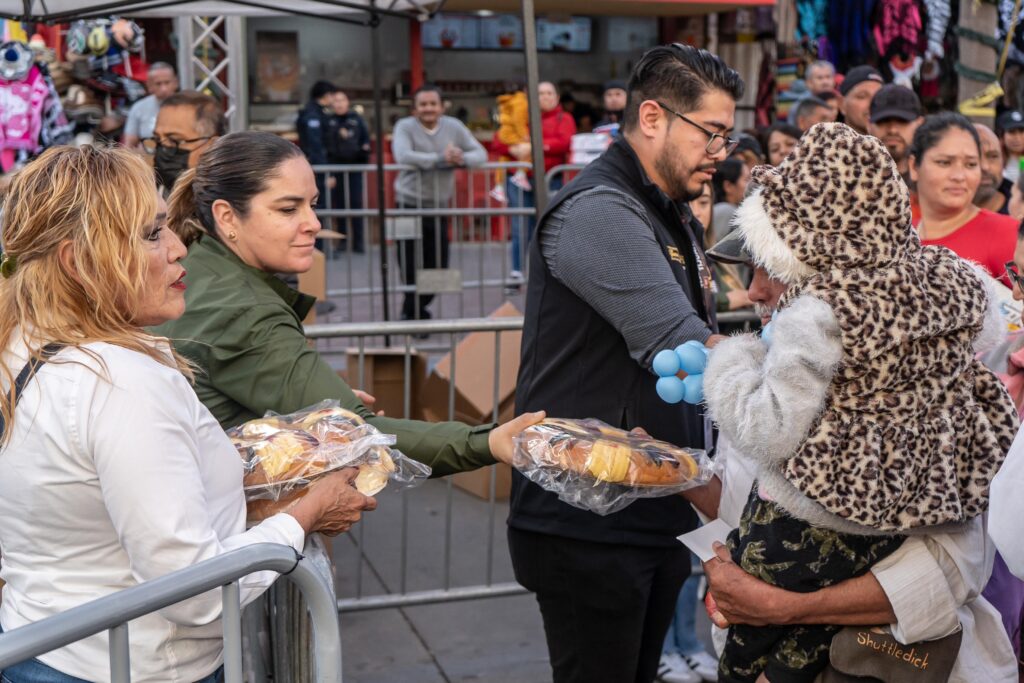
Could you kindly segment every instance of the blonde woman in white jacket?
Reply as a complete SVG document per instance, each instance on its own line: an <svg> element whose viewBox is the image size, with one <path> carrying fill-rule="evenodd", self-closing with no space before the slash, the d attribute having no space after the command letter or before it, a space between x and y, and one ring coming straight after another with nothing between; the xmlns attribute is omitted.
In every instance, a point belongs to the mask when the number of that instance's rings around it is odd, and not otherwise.
<svg viewBox="0 0 1024 683"><path fill-rule="evenodd" d="M182 315L186 274L179 263L186 249L165 223L165 208L156 193L153 173L138 156L122 149L52 148L14 177L4 197L0 294L0 417L4 418L0 449L0 577L5 581L0 608L0 627L9 631L245 545L270 541L302 549L305 535L316 530L333 535L347 529L376 504L350 486L352 471L325 477L290 514L279 514L246 531L241 463L231 443L189 385L190 369L165 341L142 329ZM217 681L222 659L219 595L211 592L130 623L132 680L191 683ZM98 634L2 671L3 683L75 683L103 680L109 675L106 633ZM242 603L251 602L277 578L274 572L259 572L241 579ZM19 392L10 391L25 367L25 380Z"/></svg>

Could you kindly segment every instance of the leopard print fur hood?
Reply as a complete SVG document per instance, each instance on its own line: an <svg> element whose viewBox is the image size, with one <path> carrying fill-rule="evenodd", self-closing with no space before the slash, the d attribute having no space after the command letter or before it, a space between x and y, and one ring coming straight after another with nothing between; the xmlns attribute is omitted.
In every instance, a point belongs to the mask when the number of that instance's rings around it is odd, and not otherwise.
<svg viewBox="0 0 1024 683"><path fill-rule="evenodd" d="M975 359L975 347L994 299L980 270L944 248L922 246L912 226L907 188L881 142L841 124L820 124L812 128L780 167L756 166L752 175L759 188L743 201L733 221L755 263L789 286L780 303L769 348L749 335L724 341L712 351L704 381L709 411L722 430L759 460L761 489L790 512L809 521L852 533L902 533L922 527L961 523L986 511L990 484L1019 426L1014 406L998 378ZM791 423L750 415L762 409L776 415L794 412Z"/></svg>

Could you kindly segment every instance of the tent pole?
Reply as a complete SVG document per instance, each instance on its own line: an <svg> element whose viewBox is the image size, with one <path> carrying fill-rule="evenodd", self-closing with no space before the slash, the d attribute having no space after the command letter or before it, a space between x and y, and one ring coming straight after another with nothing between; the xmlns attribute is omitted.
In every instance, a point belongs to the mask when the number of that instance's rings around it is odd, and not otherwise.
<svg viewBox="0 0 1024 683"><path fill-rule="evenodd" d="M385 156L381 77L381 51L379 29L381 21L380 16L374 13L371 18L372 75L374 95L375 134L377 142L376 159L378 218L380 256L380 269L382 282L383 321L390 320L388 287L389 281L389 271L386 224L384 160ZM390 346L390 339L386 335L385 346ZM376 8L376 0L371 0L371 8Z"/></svg>
<svg viewBox="0 0 1024 683"><path fill-rule="evenodd" d="M529 107L529 124L533 170L533 187L536 209L538 217L546 207L548 198L545 178L541 116L537 95L539 82L539 72L537 54L536 27L533 0L522 0L521 7L523 30L523 49L525 58L527 78L527 92Z"/></svg>

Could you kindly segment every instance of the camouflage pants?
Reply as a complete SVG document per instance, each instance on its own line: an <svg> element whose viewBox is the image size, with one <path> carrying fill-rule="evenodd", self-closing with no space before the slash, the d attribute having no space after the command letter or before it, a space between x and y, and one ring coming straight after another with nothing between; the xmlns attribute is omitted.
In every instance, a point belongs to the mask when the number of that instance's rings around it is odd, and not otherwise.
<svg viewBox="0 0 1024 683"><path fill-rule="evenodd" d="M778 506L758 497L756 484L747 502L738 528L729 535L728 544L733 560L747 572L766 583L797 592L811 592L862 574L877 561L895 551L905 538L897 536L858 536L816 527L791 516ZM731 627L719 667L719 680L725 682L754 682L763 670L771 683L811 683L827 664L831 641L838 628L829 626L774 626L760 627L737 625Z"/></svg>

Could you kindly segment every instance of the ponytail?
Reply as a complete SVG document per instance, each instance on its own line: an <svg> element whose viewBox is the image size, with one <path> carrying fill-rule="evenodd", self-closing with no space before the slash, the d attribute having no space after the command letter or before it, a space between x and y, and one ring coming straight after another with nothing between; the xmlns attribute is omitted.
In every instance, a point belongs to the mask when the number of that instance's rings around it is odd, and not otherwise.
<svg viewBox="0 0 1024 683"><path fill-rule="evenodd" d="M181 175L175 184L168 200L168 224L186 246L208 234L209 230L205 227L198 209L193 186L197 172L195 168L189 168Z"/></svg>

